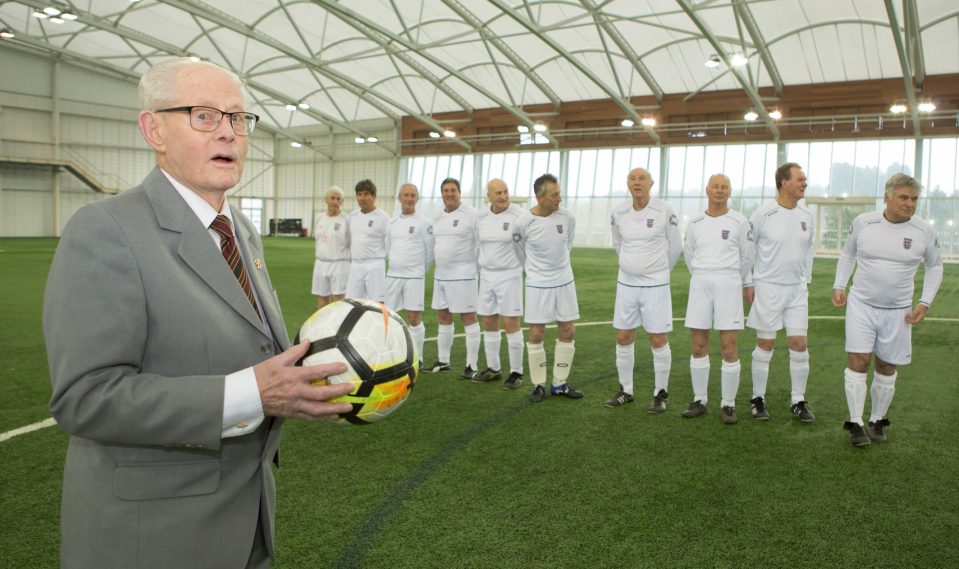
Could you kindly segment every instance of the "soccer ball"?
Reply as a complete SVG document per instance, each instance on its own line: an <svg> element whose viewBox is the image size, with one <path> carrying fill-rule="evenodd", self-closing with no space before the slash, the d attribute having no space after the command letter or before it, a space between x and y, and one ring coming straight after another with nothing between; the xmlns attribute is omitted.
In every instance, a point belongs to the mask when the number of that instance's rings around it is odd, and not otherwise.
<svg viewBox="0 0 959 569"><path fill-rule="evenodd" d="M320 384L332 384L352 382L356 385L355 391L330 401L352 403L353 410L340 416L339 423L368 424L382 420L399 408L409 395L418 376L419 358L410 330L401 317L381 303L360 299L345 299L330 304L315 312L301 327L295 343L308 339L311 344L306 356L298 363L308 365L342 362L347 365L347 372L313 382Z"/></svg>

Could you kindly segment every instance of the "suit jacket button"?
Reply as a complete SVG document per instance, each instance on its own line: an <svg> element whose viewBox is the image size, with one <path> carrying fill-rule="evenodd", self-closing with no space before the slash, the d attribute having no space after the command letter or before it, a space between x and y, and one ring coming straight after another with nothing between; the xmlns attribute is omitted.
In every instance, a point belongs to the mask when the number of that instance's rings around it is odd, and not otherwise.
<svg viewBox="0 0 959 569"><path fill-rule="evenodd" d="M264 353L270 353L273 351L273 347L271 343L263 343L261 347L261 351Z"/></svg>
<svg viewBox="0 0 959 569"><path fill-rule="evenodd" d="M248 423L244 422L241 422L237 424L236 427L240 429L244 429L248 427L249 426Z"/></svg>

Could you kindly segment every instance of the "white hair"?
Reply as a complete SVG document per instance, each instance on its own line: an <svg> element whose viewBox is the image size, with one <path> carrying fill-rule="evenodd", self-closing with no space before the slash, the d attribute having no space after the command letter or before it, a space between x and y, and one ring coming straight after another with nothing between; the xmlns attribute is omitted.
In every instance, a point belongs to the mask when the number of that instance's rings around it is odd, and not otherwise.
<svg viewBox="0 0 959 569"><path fill-rule="evenodd" d="M340 197L344 197L344 192L340 187L336 186L331 186L326 192L325 197L332 195L336 195Z"/></svg>
<svg viewBox="0 0 959 569"><path fill-rule="evenodd" d="M153 111L176 104L178 83L177 79L180 73L189 69L196 69L217 70L227 75L235 84L243 97L245 109L251 106L247 98L243 83L239 77L232 71L210 62L196 60L186 57L180 57L161 62L149 68L139 81L138 89L140 105L142 110Z"/></svg>

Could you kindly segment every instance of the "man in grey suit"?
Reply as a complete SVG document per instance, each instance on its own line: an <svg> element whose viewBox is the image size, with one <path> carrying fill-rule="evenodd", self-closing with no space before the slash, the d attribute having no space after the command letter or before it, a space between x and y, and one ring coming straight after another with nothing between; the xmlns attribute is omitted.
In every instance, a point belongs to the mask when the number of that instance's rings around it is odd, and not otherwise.
<svg viewBox="0 0 959 569"><path fill-rule="evenodd" d="M140 131L156 153L157 166L138 187L78 210L65 228L48 278L43 319L53 390L50 408L59 425L71 435L65 466L61 515L61 566L65 568L264 568L274 559L275 484L272 463L277 462L282 418L318 419L349 411L351 405L326 401L351 391L352 385L316 386L310 381L345 371L343 364L294 367L309 345L290 346L278 301L269 277L257 231L242 213L227 204L226 193L240 181L249 138L258 117L248 112L237 76L212 64L179 59L153 66L140 81Z"/></svg>

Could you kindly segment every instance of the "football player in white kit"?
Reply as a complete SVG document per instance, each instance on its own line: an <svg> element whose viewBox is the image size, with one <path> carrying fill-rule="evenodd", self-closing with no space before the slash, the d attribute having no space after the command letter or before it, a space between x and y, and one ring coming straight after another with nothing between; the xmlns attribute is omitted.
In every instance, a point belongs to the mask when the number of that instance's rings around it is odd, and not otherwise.
<svg viewBox="0 0 959 569"><path fill-rule="evenodd" d="M845 326L847 361L845 372L845 393L851 419L843 424L849 432L852 444L859 447L886 440L885 427L890 424L887 415L895 390L897 367L911 363L911 327L924 319L942 281L943 268L936 231L930 223L914 216L921 188L914 178L900 173L892 176L885 185L884 211L861 214L855 219L837 265L832 297L833 306L846 308ZM875 361L873 380L870 390L871 414L866 432L862 419L865 405L867 373L874 353ZM920 261L925 263L922 291L917 304L913 309L914 279ZM852 291L847 296L846 285L855 268Z"/></svg>
<svg viewBox="0 0 959 569"><path fill-rule="evenodd" d="M425 327L422 322L422 313L424 309L425 287L425 275L433 261L433 243L432 224L426 217L415 212L418 199L418 190L415 185L408 183L401 186L399 196L401 211L389 224L389 238L388 267L386 278L385 304L395 311L405 310L412 337L416 344L418 356L422 365L425 337Z"/></svg>
<svg viewBox="0 0 959 569"><path fill-rule="evenodd" d="M351 258L352 259L346 293L348 297L365 299L382 302L385 294L385 265L386 253L389 249L389 215L376 207L376 188L372 181L366 179L357 183L355 187L356 197L359 209L352 212L349 218Z"/></svg>
<svg viewBox="0 0 959 569"><path fill-rule="evenodd" d="M454 314L459 314L466 338L466 367L459 377L466 380L472 380L478 376L478 357L481 340L481 333L476 312L478 304L478 250L476 242L476 225L478 213L472 206L462 203L459 180L448 178L441 183L441 193L445 208L433 218L435 268L433 295L431 305L437 312L438 327L437 342L438 360L425 370L433 373L451 370L450 359L454 333Z"/></svg>
<svg viewBox="0 0 959 569"><path fill-rule="evenodd" d="M722 399L721 403L722 421L727 424L736 424L735 400L739 384L741 367L737 349L738 334L743 328L743 284L751 268L753 250L749 224L742 214L727 207L731 191L729 178L723 174L716 174L710 177L706 190L707 210L690 221L685 232L684 259L691 275L685 326L691 329L693 353L690 362L694 400L683 414L686 419L707 414L707 388L710 365L709 358L709 332L712 327L719 330L723 359L721 377Z"/></svg>
<svg viewBox="0 0 959 569"><path fill-rule="evenodd" d="M813 422L815 418L804 396L810 367L807 346L808 312L808 296L807 285L811 283L813 255L813 214L797 203L803 198L807 184L802 168L797 163L786 163L776 168L775 179L778 194L776 201L767 203L758 208L750 218L755 254L751 283L747 281L744 288L745 300L752 305L746 325L756 330L757 344L752 354L752 386L751 412L754 419L769 420L769 414L765 399L768 375L778 330L785 328L788 346L791 387L791 413L802 422Z"/></svg>
<svg viewBox="0 0 959 569"><path fill-rule="evenodd" d="M477 226L477 240L479 247L480 280L478 313L482 318L483 334L487 369L472 381L482 383L501 379L500 349L501 345L500 318L506 333L510 372L502 387L514 390L522 385L524 341L519 319L523 313L522 264L515 252L512 239L514 227L523 210L510 202L507 184L501 179L492 179L487 186L487 195L491 206L480 211Z"/></svg>
<svg viewBox="0 0 959 569"><path fill-rule="evenodd" d="M635 168L628 173L627 187L632 198L616 206L611 215L612 240L619 257L619 267L613 325L616 330L616 360L620 389L612 398L605 402L606 407L618 407L632 402L636 328L642 326L646 331L652 352L654 375L653 399L647 410L651 413L665 412L668 395L668 382L671 366L671 353L667 334L673 330L670 285L670 273L680 256L682 246L677 217L672 207L665 201L649 195L655 180L645 168Z"/></svg>
<svg viewBox="0 0 959 569"><path fill-rule="evenodd" d="M350 264L350 248L348 218L341 210L344 195L341 188L333 186L327 190L324 200L327 206L327 211L318 215L314 223L313 230L315 241L315 259L312 282L312 292L317 298L317 309L322 308L331 302L344 299Z"/></svg>
<svg viewBox="0 0 959 569"><path fill-rule="evenodd" d="M555 346L553 377L550 394L579 399L584 395L567 383L575 351L574 341L575 331L574 322L579 319L578 303L570 258L575 232L575 219L570 211L560 208L561 196L557 179L550 174L544 174L533 183L537 205L522 214L516 224L513 237L518 257L524 262L526 277L525 321L529 326L528 359L533 390L529 400L537 404L546 397L547 357L543 346L546 324L557 322L558 336Z"/></svg>

